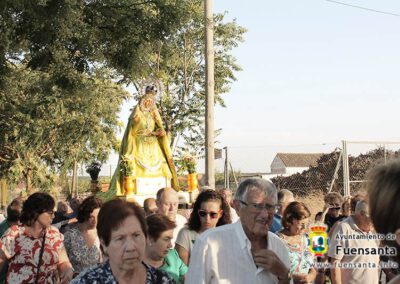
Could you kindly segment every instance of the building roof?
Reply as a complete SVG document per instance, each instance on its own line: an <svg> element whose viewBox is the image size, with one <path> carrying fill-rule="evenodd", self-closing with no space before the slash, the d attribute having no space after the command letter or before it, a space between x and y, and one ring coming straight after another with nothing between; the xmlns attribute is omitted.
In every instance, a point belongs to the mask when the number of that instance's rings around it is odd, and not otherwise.
<svg viewBox="0 0 400 284"><path fill-rule="evenodd" d="M324 154L322 153L277 153L277 155L282 161L285 165L287 167L305 167L316 166L317 164L317 160Z"/></svg>

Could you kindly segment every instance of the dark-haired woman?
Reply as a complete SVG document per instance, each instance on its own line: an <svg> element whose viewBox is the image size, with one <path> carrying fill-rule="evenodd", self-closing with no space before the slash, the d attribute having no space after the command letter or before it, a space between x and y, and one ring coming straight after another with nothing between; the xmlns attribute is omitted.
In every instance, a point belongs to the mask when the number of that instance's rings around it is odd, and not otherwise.
<svg viewBox="0 0 400 284"><path fill-rule="evenodd" d="M51 226L54 215L54 211L55 201L48 193L38 192L33 194L24 202L20 220L22 226L12 226L1 239L0 244L0 267L9 260L9 267L6 280L6 283L69 283L73 275L73 271L64 247L62 234L55 228Z"/></svg>
<svg viewBox="0 0 400 284"><path fill-rule="evenodd" d="M283 229L276 233L284 242L288 250L291 263L290 273L294 283L313 283L316 276L316 271L313 267L314 261L313 256L307 245L307 238L305 234L307 229L311 213L304 203L295 201L290 203L283 212L282 221Z"/></svg>
<svg viewBox="0 0 400 284"><path fill-rule="evenodd" d="M150 266L143 262L145 251L147 233L146 226L146 222L143 209L136 204L119 199L115 199L105 203L100 210L98 217L97 230L103 253L107 257L107 261L83 272L70 283L90 284L94 283L121 284L169 284L174 282L170 276L165 272Z"/></svg>
<svg viewBox="0 0 400 284"><path fill-rule="evenodd" d="M180 258L176 250L172 248L173 231L176 226L175 222L171 221L167 216L159 214L154 214L147 217L146 219L148 231L145 262L154 267L165 271L174 279L176 283L183 283L185 275L188 269L188 268Z"/></svg>
<svg viewBox="0 0 400 284"><path fill-rule="evenodd" d="M89 196L79 205L77 216L78 222L71 225L64 235L65 239L64 243L71 263L76 273L79 273L86 269L96 265L102 261L102 257L100 247L100 242L97 233L96 227L98 214L102 204L101 200L94 196Z"/></svg>
<svg viewBox="0 0 400 284"><path fill-rule="evenodd" d="M219 226L231 223L230 209L229 206L221 194L213 190L206 190L199 194L194 204L187 226L180 230L177 238L175 247L180 257L186 265L189 265L190 254L197 236L206 230Z"/></svg>

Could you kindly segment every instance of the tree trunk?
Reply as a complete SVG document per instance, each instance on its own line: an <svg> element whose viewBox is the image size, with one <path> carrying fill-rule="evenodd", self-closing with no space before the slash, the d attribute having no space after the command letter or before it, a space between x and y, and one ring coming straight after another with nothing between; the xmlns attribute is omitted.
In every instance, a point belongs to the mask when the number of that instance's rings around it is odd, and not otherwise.
<svg viewBox="0 0 400 284"><path fill-rule="evenodd" d="M77 163L78 162L74 161L73 171L72 180L72 194L74 197L78 197L77 190L76 191L77 187L76 181L77 169Z"/></svg>
<svg viewBox="0 0 400 284"><path fill-rule="evenodd" d="M26 188L27 195L33 194L32 193L33 188L32 183L32 170L28 169L25 174Z"/></svg>

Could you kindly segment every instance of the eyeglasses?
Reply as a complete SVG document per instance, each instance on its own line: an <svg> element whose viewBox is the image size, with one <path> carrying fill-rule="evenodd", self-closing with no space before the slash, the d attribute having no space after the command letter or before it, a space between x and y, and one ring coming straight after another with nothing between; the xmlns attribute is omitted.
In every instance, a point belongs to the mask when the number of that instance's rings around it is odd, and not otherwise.
<svg viewBox="0 0 400 284"><path fill-rule="evenodd" d="M55 214L54 210L48 210L50 211L46 211L42 213L48 213L50 215L54 215Z"/></svg>
<svg viewBox="0 0 400 284"><path fill-rule="evenodd" d="M277 211L278 206L276 205L267 204L263 204L259 203L260 204L254 203L247 203L241 200L239 200L240 203L244 205L252 208L256 210L257 211L262 211L264 209L270 212L272 212L276 213Z"/></svg>
<svg viewBox="0 0 400 284"><path fill-rule="evenodd" d="M342 208L340 207L331 207L328 209L339 210Z"/></svg>
<svg viewBox="0 0 400 284"><path fill-rule="evenodd" d="M199 209L198 212L199 217L207 217L205 216L209 215L211 219L215 219L218 218L219 213L217 212L211 212L213 211L209 212L205 211L206 210Z"/></svg>

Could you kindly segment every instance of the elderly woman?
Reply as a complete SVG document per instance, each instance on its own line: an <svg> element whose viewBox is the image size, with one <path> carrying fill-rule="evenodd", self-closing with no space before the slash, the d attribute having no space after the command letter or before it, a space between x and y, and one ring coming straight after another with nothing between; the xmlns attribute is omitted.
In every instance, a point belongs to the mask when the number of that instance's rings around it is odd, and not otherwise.
<svg viewBox="0 0 400 284"><path fill-rule="evenodd" d="M289 256L291 262L290 273L292 276L294 283L313 283L316 276L316 271L313 267L314 262L312 253L310 251L307 245L307 238L305 234L309 222L309 218L311 214L309 210L304 203L295 201L288 205L283 213L282 220L283 229L279 232L277 234L284 242L288 248Z"/></svg>
<svg viewBox="0 0 400 284"><path fill-rule="evenodd" d="M189 265L190 254L197 236L208 229L231 223L231 218L229 206L221 194L213 190L205 190L199 194L195 202L188 222L187 227L182 228L178 235L175 247L180 257L186 265Z"/></svg>
<svg viewBox="0 0 400 284"><path fill-rule="evenodd" d="M388 236L391 235L396 237L390 239L387 237L383 242L383 244L397 249L397 254L391 259L400 264L400 211L400 162L396 161L385 165L378 166L369 173L367 188L368 190L371 219L376 232ZM394 271L386 270L385 272L390 280L389 284L396 284L400 283L400 275L396 277Z"/></svg>
<svg viewBox="0 0 400 284"><path fill-rule="evenodd" d="M20 219L22 225L18 226L12 226L1 239L0 244L0 266L3 266L6 261L9 261L9 267L7 275L6 283L69 283L73 275L73 271L64 247L62 234L55 228L51 226L54 214L55 201L48 193L38 192L33 194L24 202Z"/></svg>
<svg viewBox="0 0 400 284"><path fill-rule="evenodd" d="M119 199L115 199L105 203L100 210L98 217L97 230L103 253L107 257L107 261L82 273L70 283L144 283L148 284L153 283L174 283L170 276L165 272L152 267L144 263L146 240L147 234L145 217L143 209L134 203L130 203L124 200Z"/></svg>
<svg viewBox="0 0 400 284"><path fill-rule="evenodd" d="M172 248L173 231L176 226L177 225L166 216L159 214L154 214L147 217L148 234L147 241L145 262L150 265L165 271L174 279L176 283L183 283L184 277L188 269L188 268L180 258L176 250Z"/></svg>
<svg viewBox="0 0 400 284"><path fill-rule="evenodd" d="M102 261L102 257L100 247L100 242L97 235L96 224L97 226L97 219L102 202L101 200L94 196L91 196L86 198L78 208L77 217L78 222L71 225L64 235L65 239L65 246L70 260L76 273L79 273L86 269L96 265Z"/></svg>

